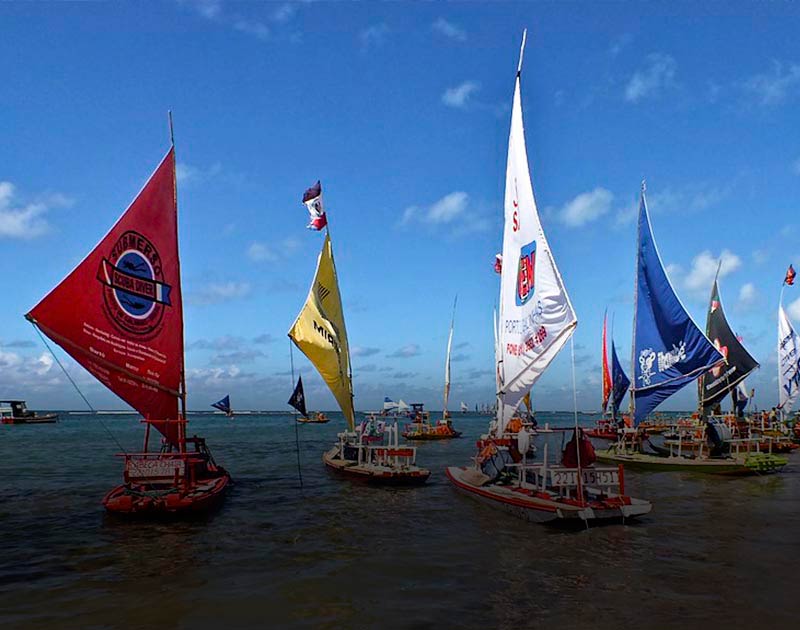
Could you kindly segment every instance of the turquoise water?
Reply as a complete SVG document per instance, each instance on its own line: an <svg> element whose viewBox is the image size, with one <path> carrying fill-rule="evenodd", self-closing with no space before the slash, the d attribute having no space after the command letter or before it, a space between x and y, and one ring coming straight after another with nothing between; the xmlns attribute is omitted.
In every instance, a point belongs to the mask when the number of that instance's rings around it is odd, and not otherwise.
<svg viewBox="0 0 800 630"><path fill-rule="evenodd" d="M442 628L546 627L621 628L635 626L689 628L720 623L736 628L796 626L791 602L796 593L800 547L800 455L792 455L783 475L725 480L689 474L626 472L627 493L653 501L653 512L637 524L606 526L575 532L528 524L455 493L443 475L444 466L466 463L488 419L472 414L453 418L462 439L419 444L418 461L434 472L426 487L403 489L371 488L330 475L319 459L342 426L341 415L328 424L299 426L304 490L298 488L294 425L289 415L190 416L190 432L206 436L218 462L230 469L236 483L221 510L209 519L185 523L126 523L105 515L100 503L105 492L122 480L118 449L95 417L65 414L58 425L0 426L0 627L5 628ZM134 415L101 417L125 449L138 450L144 430ZM539 423L570 424L569 414L539 414Z"/></svg>

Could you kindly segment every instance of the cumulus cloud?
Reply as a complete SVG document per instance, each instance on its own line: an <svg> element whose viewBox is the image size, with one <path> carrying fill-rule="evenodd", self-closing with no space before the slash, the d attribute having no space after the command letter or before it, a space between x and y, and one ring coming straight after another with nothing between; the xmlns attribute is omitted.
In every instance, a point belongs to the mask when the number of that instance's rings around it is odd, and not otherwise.
<svg viewBox="0 0 800 630"><path fill-rule="evenodd" d="M22 202L17 199L16 188L13 183L6 181L0 181L0 237L26 239L31 239L42 235L49 231L50 227L45 215L50 209L72 206L72 200L59 193L40 195L32 201Z"/></svg>
<svg viewBox="0 0 800 630"><path fill-rule="evenodd" d="M354 346L351 350L351 355L355 357L366 357L374 355L380 352L379 348L372 347Z"/></svg>
<svg viewBox="0 0 800 630"><path fill-rule="evenodd" d="M755 304L758 298L758 292L755 285L752 283L747 283L742 285L739 292L737 306L742 309L746 309Z"/></svg>
<svg viewBox="0 0 800 630"><path fill-rule="evenodd" d="M580 227L595 220L609 212L614 197L612 193L604 188L598 187L589 192L581 193L562 207L558 213L560 220L569 227Z"/></svg>
<svg viewBox="0 0 800 630"><path fill-rule="evenodd" d="M433 30L449 39L456 41L466 41L467 38L466 33L462 28L440 17L432 25Z"/></svg>
<svg viewBox="0 0 800 630"><path fill-rule="evenodd" d="M268 40L272 32L268 25L263 21L251 18L237 12L232 13L228 12L222 0L180 0L182 4L194 9L197 14L207 20L228 26L240 32L252 35L261 40ZM272 14L273 21L284 22L291 16L279 9Z"/></svg>
<svg viewBox="0 0 800 630"><path fill-rule="evenodd" d="M657 95L663 90L674 85L674 80L676 65L674 58L669 55L661 53L654 53L646 56L645 65L632 76L626 86L624 94L625 100L632 103L637 103L643 99Z"/></svg>
<svg viewBox="0 0 800 630"><path fill-rule="evenodd" d="M277 259L277 257L273 251L265 244L260 242L253 242L247 247L246 254L251 261L256 262L273 261Z"/></svg>
<svg viewBox="0 0 800 630"><path fill-rule="evenodd" d="M383 45L389 32L388 24L382 23L370 25L359 33L359 39L363 50L365 51L372 48Z"/></svg>
<svg viewBox="0 0 800 630"><path fill-rule="evenodd" d="M210 305L229 301L247 296L251 290L251 285L247 282L227 281L229 282L212 282L199 289L189 293L189 302L195 305Z"/></svg>
<svg viewBox="0 0 800 630"><path fill-rule="evenodd" d="M418 344L409 344L398 349L392 353L387 355L386 354L387 358L408 358L420 355L420 348Z"/></svg>
<svg viewBox="0 0 800 630"><path fill-rule="evenodd" d="M732 273L741 267L741 261L740 257L726 249L721 252L719 257L715 257L709 250L704 250L694 257L690 268L686 274L681 266L673 264L667 265L666 270L673 284L688 291L696 298L703 298L709 295L713 281L719 266L719 279Z"/></svg>
<svg viewBox="0 0 800 630"><path fill-rule="evenodd" d="M411 206L405 209L402 215L400 225L406 225L415 220L431 224L440 224L449 223L463 214L467 208L469 201L469 196L466 192L460 191L455 191L443 197L428 207Z"/></svg>
<svg viewBox="0 0 800 630"><path fill-rule="evenodd" d="M480 85L477 81L467 80L457 86L446 89L442 96L442 102L447 106L455 108L466 108L470 103L471 97L480 89Z"/></svg>
<svg viewBox="0 0 800 630"><path fill-rule="evenodd" d="M790 317L795 321L800 321L800 297L794 301L790 303L786 310ZM2 360L0 357L0 366L2 366Z"/></svg>
<svg viewBox="0 0 800 630"><path fill-rule="evenodd" d="M764 106L774 106L782 104L790 98L800 92L800 64L790 64L787 68L780 61L773 61L771 71L752 76L742 83L742 87L757 104Z"/></svg>
<svg viewBox="0 0 800 630"><path fill-rule="evenodd" d="M276 341L276 340L272 335L268 333L264 333L253 338L252 343L261 345L270 344Z"/></svg>

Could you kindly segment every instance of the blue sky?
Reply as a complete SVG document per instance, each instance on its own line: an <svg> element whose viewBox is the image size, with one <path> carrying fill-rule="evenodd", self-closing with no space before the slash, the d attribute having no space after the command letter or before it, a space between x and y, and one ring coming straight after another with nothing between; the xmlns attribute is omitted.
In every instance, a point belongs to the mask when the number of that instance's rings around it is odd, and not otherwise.
<svg viewBox="0 0 800 630"><path fill-rule="evenodd" d="M776 404L775 331L779 287L788 262L800 265L800 147L796 109L800 100L800 9L790 5L735 3L699 8L692 3L646 4L547 3L237 3L187 2L76 4L2 3L0 50L0 238L7 271L0 278L0 395L27 397L31 406L81 408L81 403L22 316L86 254L124 209L168 148L166 110L174 110L179 175L179 202L190 408L202 408L229 391L237 407L282 409L291 391L286 333L306 295L323 237L307 231L302 192L318 178L323 182L353 355L357 409L374 408L385 395L440 407L444 354L452 299L458 292L452 394L455 403L491 402L494 388L491 314L499 286L490 264L500 247L504 171L513 81L522 27L530 29L521 88L534 190L548 237L579 318L576 345L579 408L599 407L600 330L605 307L615 314L615 335L621 356L629 357L635 238L634 212L640 179L646 177L656 239L677 291L701 326L717 260L723 256L722 297L730 320L763 367L752 381L759 405ZM568 350L538 383L534 395L538 409L569 409L572 397ZM312 407L332 408L333 399L295 351ZM95 407L120 408L122 404L66 360ZM694 408L694 388L688 387L662 407ZM800 323L800 287L786 291L790 315Z"/></svg>

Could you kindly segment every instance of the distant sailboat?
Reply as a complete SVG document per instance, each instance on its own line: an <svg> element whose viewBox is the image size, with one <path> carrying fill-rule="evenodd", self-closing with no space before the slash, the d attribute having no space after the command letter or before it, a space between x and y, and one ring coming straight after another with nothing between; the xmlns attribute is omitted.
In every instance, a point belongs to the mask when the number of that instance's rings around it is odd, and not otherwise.
<svg viewBox="0 0 800 630"><path fill-rule="evenodd" d="M632 358L634 373L631 401L633 423L635 428L664 400L714 368L724 368L725 357L692 320L670 284L657 249L648 214L643 182L639 210ZM730 430L723 422L709 422L707 430L710 444L706 453L691 453L691 457L684 457L680 449L675 453L670 449L655 455L644 451L640 435L631 441L624 439L597 456L601 460L657 470L686 470L722 474L745 474L773 471L782 464L759 455L725 453L725 445L730 443ZM719 457L710 457L712 449L723 452ZM633 428L628 436L636 435Z"/></svg>
<svg viewBox="0 0 800 630"><path fill-rule="evenodd" d="M616 440L618 436L618 425L617 416L621 402L627 392L630 382L623 370L616 353L612 333L611 346L612 361L609 368L607 344L607 316L604 314L602 341L602 411L604 415L596 424L594 428L585 430L586 435L593 438L609 440Z"/></svg>
<svg viewBox="0 0 800 630"><path fill-rule="evenodd" d="M402 434L407 440L437 440L457 438L462 433L453 429L448 410L448 404L451 385L451 355L454 326L454 321L457 298L454 302L446 353L443 404L443 412L442 419L434 425L422 414L417 414L412 424Z"/></svg>
<svg viewBox="0 0 800 630"><path fill-rule="evenodd" d="M460 405L460 410L462 414L467 413L468 413L469 409L469 407L462 401Z"/></svg>
<svg viewBox="0 0 800 630"><path fill-rule="evenodd" d="M637 516L651 511L651 503L624 496L624 481L618 468L596 469L592 467L592 446L577 427L573 440L563 452L562 467L548 462L546 445L543 463L529 463L526 458L533 452L532 435L518 415L518 408L535 383L570 338L577 325L577 319L540 221L533 192L525 143L520 87L520 78L525 39L523 35L513 97L506 172L500 308L494 324L496 361L497 414L488 434L479 441L479 451L472 466L446 468L446 475L459 491L529 521L544 522L559 520L589 521Z"/></svg>
<svg viewBox="0 0 800 630"><path fill-rule="evenodd" d="M210 406L224 413L228 418L233 417L233 411L231 407L230 400L230 396L226 395L225 397Z"/></svg>
<svg viewBox="0 0 800 630"><path fill-rule="evenodd" d="M347 431L340 433L338 442L323 455L323 462L335 471L377 483L398 484L412 484L425 483L431 472L416 465L416 450L412 447L399 448L397 427L390 428L390 444L386 446L365 445L361 434L356 432L350 354L342 304L327 218L323 209L321 184L318 182L306 192L302 201L309 209L312 229L327 228L315 275L305 303L287 335L312 363L328 386L338 403L347 423Z"/></svg>
<svg viewBox="0 0 800 630"><path fill-rule="evenodd" d="M203 438L186 436L186 400L182 296L178 247L177 200L174 145L122 216L84 260L25 316L28 320L59 345L99 381L144 416L145 428L143 453L124 453L124 483L110 491L102 501L109 512L124 514L197 512L212 508L223 498L231 476L216 464ZM151 427L163 434L158 450L148 451Z"/></svg>

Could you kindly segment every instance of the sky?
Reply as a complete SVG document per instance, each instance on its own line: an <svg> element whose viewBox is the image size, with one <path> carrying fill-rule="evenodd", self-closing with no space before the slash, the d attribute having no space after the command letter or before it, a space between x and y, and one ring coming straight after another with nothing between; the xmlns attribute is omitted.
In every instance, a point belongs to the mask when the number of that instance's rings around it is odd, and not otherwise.
<svg viewBox="0 0 800 630"><path fill-rule="evenodd" d="M189 408L201 409L229 392L235 408L284 409L292 389L287 332L304 302L324 237L308 230L301 194L318 179L322 180L351 346L356 409L376 408L386 395L441 408L445 351L453 298L458 295L454 340L451 405L492 403L494 394L492 313L500 287L491 263L501 247L503 187L512 93L522 28L529 32L522 77L522 99L532 179L542 222L579 320L574 337L578 408L599 409L602 318L605 308L614 318L614 337L621 357L630 357L637 195L646 177L653 230L670 277L684 304L702 327L716 264L722 259L720 287L728 319L762 367L748 382L760 407L776 405L776 321L781 282L789 262L800 268L800 146L797 111L800 93L800 8L787 3L351 3L234 3L185 1L156 3L0 3L0 239L6 272L0 275L0 396L24 397L32 408L84 408L83 403L23 315L82 259L120 215L168 149L167 110L174 112ZM568 346L533 388L539 410L572 409L571 360ZM56 354L95 408L124 409L124 404L54 346ZM304 376L309 407L333 409L335 402L297 350L293 367ZM663 403L662 409L693 409L697 404L692 386ZM789 316L800 324L799 286L786 289Z"/></svg>

